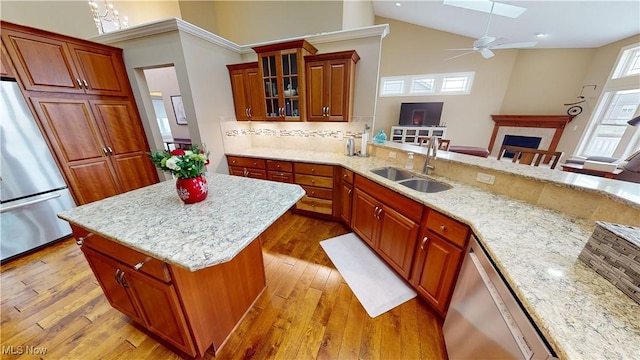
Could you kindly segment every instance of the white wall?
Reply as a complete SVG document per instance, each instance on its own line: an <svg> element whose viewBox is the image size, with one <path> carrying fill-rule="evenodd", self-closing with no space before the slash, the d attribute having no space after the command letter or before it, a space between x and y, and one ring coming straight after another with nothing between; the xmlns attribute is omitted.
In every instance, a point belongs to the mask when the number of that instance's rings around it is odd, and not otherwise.
<svg viewBox="0 0 640 360"><path fill-rule="evenodd" d="M148 86L151 93L157 92L161 93L163 102L166 112L171 132L173 138L190 138L188 125L183 125L177 124L175 114L173 108L171 97L172 96L181 94L175 69L173 66L159 68L145 69L144 72Z"/></svg>

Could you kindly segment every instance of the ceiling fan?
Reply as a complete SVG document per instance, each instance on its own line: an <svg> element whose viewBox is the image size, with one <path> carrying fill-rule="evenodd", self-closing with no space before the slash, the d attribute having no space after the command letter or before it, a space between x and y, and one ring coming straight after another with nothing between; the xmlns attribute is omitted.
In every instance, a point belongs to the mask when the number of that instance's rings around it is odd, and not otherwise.
<svg viewBox="0 0 640 360"><path fill-rule="evenodd" d="M486 59L493 57L494 55L493 49L509 49L533 47L538 43L534 42L503 43L504 38L497 38L492 36L488 36L489 29L494 8L495 2L492 1L491 11L489 13L489 17L484 36L481 37L475 40L472 48L463 48L449 49L447 50L460 51L466 51L466 52L446 59L444 60L449 60L476 52L478 52Z"/></svg>

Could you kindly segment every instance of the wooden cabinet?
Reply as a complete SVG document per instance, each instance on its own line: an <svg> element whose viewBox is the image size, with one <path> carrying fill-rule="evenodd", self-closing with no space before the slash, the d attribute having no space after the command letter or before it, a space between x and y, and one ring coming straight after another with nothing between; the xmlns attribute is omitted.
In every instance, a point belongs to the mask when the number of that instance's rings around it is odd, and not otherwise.
<svg viewBox="0 0 640 360"><path fill-rule="evenodd" d="M351 226L351 217L353 198L353 185L354 173L351 171L344 168L341 168L340 184L339 189L340 213L340 217L347 226Z"/></svg>
<svg viewBox="0 0 640 360"><path fill-rule="evenodd" d="M306 118L305 97L306 90L305 85L304 56L317 53L317 49L304 40L296 40L287 42L254 47L253 49L258 55L259 72L262 78L261 85L267 120L298 121Z"/></svg>
<svg viewBox="0 0 640 360"><path fill-rule="evenodd" d="M53 93L51 97L31 97L30 99L43 127L46 136L52 145L78 204L84 204L152 184L158 182L157 172L146 154L148 147L142 126L133 104L127 100L90 100L75 98L57 97Z"/></svg>
<svg viewBox="0 0 640 360"><path fill-rule="evenodd" d="M405 279L410 280L411 269L423 208L422 204L416 202L360 176L356 175L351 224L352 229L363 239L391 266Z"/></svg>
<svg viewBox="0 0 640 360"><path fill-rule="evenodd" d="M6 53L6 49L4 45L4 41L0 45L1 46L0 59L0 76L5 77L14 78L9 61L8 55Z"/></svg>
<svg viewBox="0 0 640 360"><path fill-rule="evenodd" d="M293 170L293 164L292 162L276 160L267 160L267 171L268 169L267 178L268 180L289 183L294 183Z"/></svg>
<svg viewBox="0 0 640 360"><path fill-rule="evenodd" d="M122 57L122 50L104 46L91 46L84 43L71 42L69 38L8 23L2 22L2 38L15 65L17 74L26 90L119 96L127 96L131 93Z"/></svg>
<svg viewBox="0 0 640 360"><path fill-rule="evenodd" d="M256 62L230 65L226 65L229 71L233 96L236 119L240 121L257 120L265 120L265 105L263 95L263 91L262 78L259 73L258 62Z"/></svg>
<svg viewBox="0 0 640 360"><path fill-rule="evenodd" d="M333 216L334 212L333 208L334 204L333 198L334 194L333 188L334 186L334 167L330 165L303 163L294 163L294 183L301 185L305 189L306 194L296 205L295 209L324 215Z"/></svg>
<svg viewBox="0 0 640 360"><path fill-rule="evenodd" d="M355 76L355 66L360 58L355 50L342 52L305 56L307 97L307 121L326 121L345 122L349 121L352 115L352 110Z"/></svg>
<svg viewBox="0 0 640 360"><path fill-rule="evenodd" d="M202 357L212 347L214 353L220 348L266 286L266 282L261 247L261 237L257 238L230 261L193 272L163 261L90 232L76 224L71 224L74 236L81 245L81 249L110 304L155 335L191 357Z"/></svg>
<svg viewBox="0 0 640 360"><path fill-rule="evenodd" d="M253 178L258 179L267 179L266 160L262 159L258 159L243 157L231 156L227 156L227 160L229 167L229 171L231 175L241 176Z"/></svg>
<svg viewBox="0 0 640 360"><path fill-rule="evenodd" d="M411 283L421 296L425 299L442 315L446 314L462 260L464 251L468 243L469 227L433 210L428 210L422 222L422 232L419 246L416 250L417 254L411 277Z"/></svg>

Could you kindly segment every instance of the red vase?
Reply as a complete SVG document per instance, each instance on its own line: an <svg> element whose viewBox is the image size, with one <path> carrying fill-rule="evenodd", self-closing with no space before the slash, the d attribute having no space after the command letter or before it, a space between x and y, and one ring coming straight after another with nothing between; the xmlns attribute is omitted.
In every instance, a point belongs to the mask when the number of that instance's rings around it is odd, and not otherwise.
<svg viewBox="0 0 640 360"><path fill-rule="evenodd" d="M177 179L176 184L177 193L181 200L186 204L190 204L198 202L205 200L208 194L208 187L207 182L205 177L201 175L194 178L181 179Z"/></svg>

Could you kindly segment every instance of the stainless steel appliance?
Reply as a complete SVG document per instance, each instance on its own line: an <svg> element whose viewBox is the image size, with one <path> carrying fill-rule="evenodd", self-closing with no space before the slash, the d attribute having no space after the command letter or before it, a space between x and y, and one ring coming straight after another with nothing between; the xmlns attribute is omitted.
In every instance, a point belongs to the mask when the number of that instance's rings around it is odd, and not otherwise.
<svg viewBox="0 0 640 360"><path fill-rule="evenodd" d="M474 236L472 236L468 253L466 254L443 327L444 339L450 360L467 359L555 359L556 355L545 342L509 289Z"/></svg>
<svg viewBox="0 0 640 360"><path fill-rule="evenodd" d="M67 222L56 217L57 213L75 206L66 184L16 82L2 77L0 95L0 259L4 261L23 253L70 235L71 229Z"/></svg>

